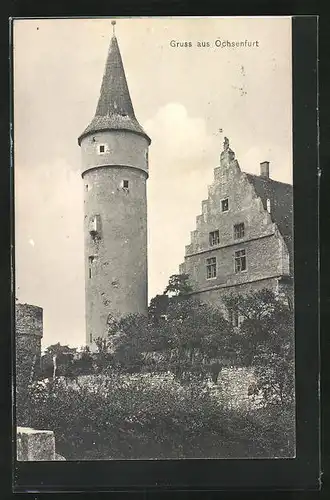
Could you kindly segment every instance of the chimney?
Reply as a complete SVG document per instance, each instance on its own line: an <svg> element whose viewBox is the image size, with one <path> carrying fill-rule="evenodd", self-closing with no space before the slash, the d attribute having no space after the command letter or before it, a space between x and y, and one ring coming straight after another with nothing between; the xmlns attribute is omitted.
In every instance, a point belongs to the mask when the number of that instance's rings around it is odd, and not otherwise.
<svg viewBox="0 0 330 500"><path fill-rule="evenodd" d="M260 176L265 178L269 178L269 161L265 161L260 163Z"/></svg>

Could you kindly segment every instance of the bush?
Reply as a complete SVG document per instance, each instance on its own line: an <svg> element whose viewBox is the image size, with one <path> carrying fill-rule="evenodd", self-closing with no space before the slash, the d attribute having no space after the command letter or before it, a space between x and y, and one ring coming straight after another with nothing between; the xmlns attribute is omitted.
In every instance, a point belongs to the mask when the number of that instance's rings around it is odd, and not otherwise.
<svg viewBox="0 0 330 500"><path fill-rule="evenodd" d="M112 374L107 376L86 376L70 381L63 378L31 384L25 404L19 406L17 417L18 425L54 430L58 453L70 460L99 459L208 458L293 456L293 421L290 412L286 414L270 407L266 409L248 413L244 410L230 410L222 404L221 396L215 397L205 383L182 385L169 374L157 376L147 374L123 375Z"/></svg>

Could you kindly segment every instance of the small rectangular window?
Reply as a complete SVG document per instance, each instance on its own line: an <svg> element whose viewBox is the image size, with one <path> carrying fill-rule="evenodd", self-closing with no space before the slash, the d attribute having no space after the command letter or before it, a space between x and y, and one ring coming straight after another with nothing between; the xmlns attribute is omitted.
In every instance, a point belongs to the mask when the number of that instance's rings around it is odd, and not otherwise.
<svg viewBox="0 0 330 500"><path fill-rule="evenodd" d="M85 187L85 191L88 192L88 184L86 184Z"/></svg>
<svg viewBox="0 0 330 500"><path fill-rule="evenodd" d="M91 332L89 338L91 344L93 341L93 336Z"/></svg>
<svg viewBox="0 0 330 500"><path fill-rule="evenodd" d="M229 209L229 202L228 198L221 200L221 211L223 212L227 212Z"/></svg>
<svg viewBox="0 0 330 500"><path fill-rule="evenodd" d="M100 144L98 147L99 154L104 154L105 152L105 146L104 144Z"/></svg>
<svg viewBox="0 0 330 500"><path fill-rule="evenodd" d="M218 245L219 243L219 230L217 230L209 233L209 242L210 246Z"/></svg>
<svg viewBox="0 0 330 500"><path fill-rule="evenodd" d="M206 275L207 279L211 279L216 277L217 272L216 271L216 257L212 257L207 259L206 260Z"/></svg>
<svg viewBox="0 0 330 500"><path fill-rule="evenodd" d="M238 273L246 270L246 254L245 249L241 249L243 250L236 251L235 254L235 272Z"/></svg>
<svg viewBox="0 0 330 500"><path fill-rule="evenodd" d="M127 180L123 180L123 188L124 188L128 189L129 185L129 181Z"/></svg>
<svg viewBox="0 0 330 500"><path fill-rule="evenodd" d="M244 223L234 224L234 239L239 239L244 237L245 233L245 228Z"/></svg>
<svg viewBox="0 0 330 500"><path fill-rule="evenodd" d="M89 223L89 231L91 235L93 238L100 237L101 224L100 215L95 215L91 217Z"/></svg>
<svg viewBox="0 0 330 500"><path fill-rule="evenodd" d="M94 256L89 256L88 261L89 274L89 278L92 278L92 265L95 258Z"/></svg>

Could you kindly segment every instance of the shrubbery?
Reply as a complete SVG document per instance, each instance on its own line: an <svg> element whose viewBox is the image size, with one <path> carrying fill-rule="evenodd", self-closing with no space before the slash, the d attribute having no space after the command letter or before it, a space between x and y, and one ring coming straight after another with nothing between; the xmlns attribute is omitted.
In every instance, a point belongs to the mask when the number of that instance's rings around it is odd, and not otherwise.
<svg viewBox="0 0 330 500"><path fill-rule="evenodd" d="M240 327L233 326L217 308L191 300L186 276L173 275L163 295L156 296L150 303L149 317L130 315L118 321L110 317L108 338L97 340L97 353L92 353L86 348L79 354L77 350L57 344L48 348L44 357L44 368L41 378L48 378L31 385L28 393L22 392L17 397L17 424L54 430L59 453L68 459L175 458L276 457L294 456L294 336L292 311L268 289L245 296L232 295L224 298L227 309L239 313ZM227 393L221 393L221 371L225 366L240 367L253 371L255 380L249 390L251 397L262 397L262 403L258 408L248 405L230 406ZM57 357L56 377L53 381L52 361L55 353Z"/></svg>
<svg viewBox="0 0 330 500"><path fill-rule="evenodd" d="M293 428L292 413L279 412L276 408L250 411L225 409L220 398L213 395L206 383L182 385L170 374L161 376L147 375L115 375L85 376L72 381L61 378L50 381L37 382L32 385L26 403L18 407L18 420L20 424L45 429L51 429L55 432L57 451L68 459L122 459L185 458L267 457L292 455L293 436L286 431Z"/></svg>

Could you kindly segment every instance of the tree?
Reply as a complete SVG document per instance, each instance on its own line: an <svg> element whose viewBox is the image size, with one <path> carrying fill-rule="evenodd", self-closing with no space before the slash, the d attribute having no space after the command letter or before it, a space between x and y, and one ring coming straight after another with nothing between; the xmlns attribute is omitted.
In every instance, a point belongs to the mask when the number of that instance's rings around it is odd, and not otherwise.
<svg viewBox="0 0 330 500"><path fill-rule="evenodd" d="M73 361L70 371L72 378L78 377L78 376L91 374L95 373L95 368L92 355L88 346L85 346L79 354Z"/></svg>
<svg viewBox="0 0 330 500"><path fill-rule="evenodd" d="M286 303L269 290L266 289L242 296L231 295L223 299L228 309L235 309L243 319L239 329L239 354L242 361L245 365L253 366L258 379L257 385L262 391L267 401L274 402L292 402L294 395L294 320L292 312Z"/></svg>
<svg viewBox="0 0 330 500"><path fill-rule="evenodd" d="M56 359L56 376L69 375L70 369L74 359L77 354L77 348L71 348L67 345L61 345L60 343L56 343L47 347L41 359L41 363L42 367L39 378L50 378L53 376L54 358Z"/></svg>
<svg viewBox="0 0 330 500"><path fill-rule="evenodd" d="M160 295L156 295L155 297L151 299L148 310L148 314L149 318L153 323L158 324L160 320L166 316L167 311L169 303L169 299L168 295L164 293L164 294Z"/></svg>
<svg viewBox="0 0 330 500"><path fill-rule="evenodd" d="M214 373L214 367L219 366L218 374L224 364L228 364L228 360L232 360L233 354L231 347L231 339L234 334L233 328L226 321L221 313L218 309L207 304L200 303L192 298L185 301L171 304L169 308L168 315L169 325L173 332L173 342L177 356L178 366L183 377L189 379L189 372L193 373L202 377L208 376L210 372Z"/></svg>
<svg viewBox="0 0 330 500"><path fill-rule="evenodd" d="M168 294L170 296L180 296L185 295L192 291L192 288L189 283L189 275L187 274L175 274L171 276L170 276L168 284L164 291L164 294Z"/></svg>
<svg viewBox="0 0 330 500"><path fill-rule="evenodd" d="M163 294L159 294L152 298L148 310L148 314L149 318L154 324L158 324L161 320L166 319L167 311L170 303L175 301L182 300L189 297L188 294L193 290L189 283L189 274L175 274L170 276L168 284L164 290Z"/></svg>
<svg viewBox="0 0 330 500"><path fill-rule="evenodd" d="M113 337L112 348L113 346L113 362L115 367L121 371L125 371L129 373L142 371L141 370L144 364L144 357L143 353L152 350L153 340L149 334L148 319L146 316L139 314L130 314L121 318L118 323L118 329L119 333Z"/></svg>

